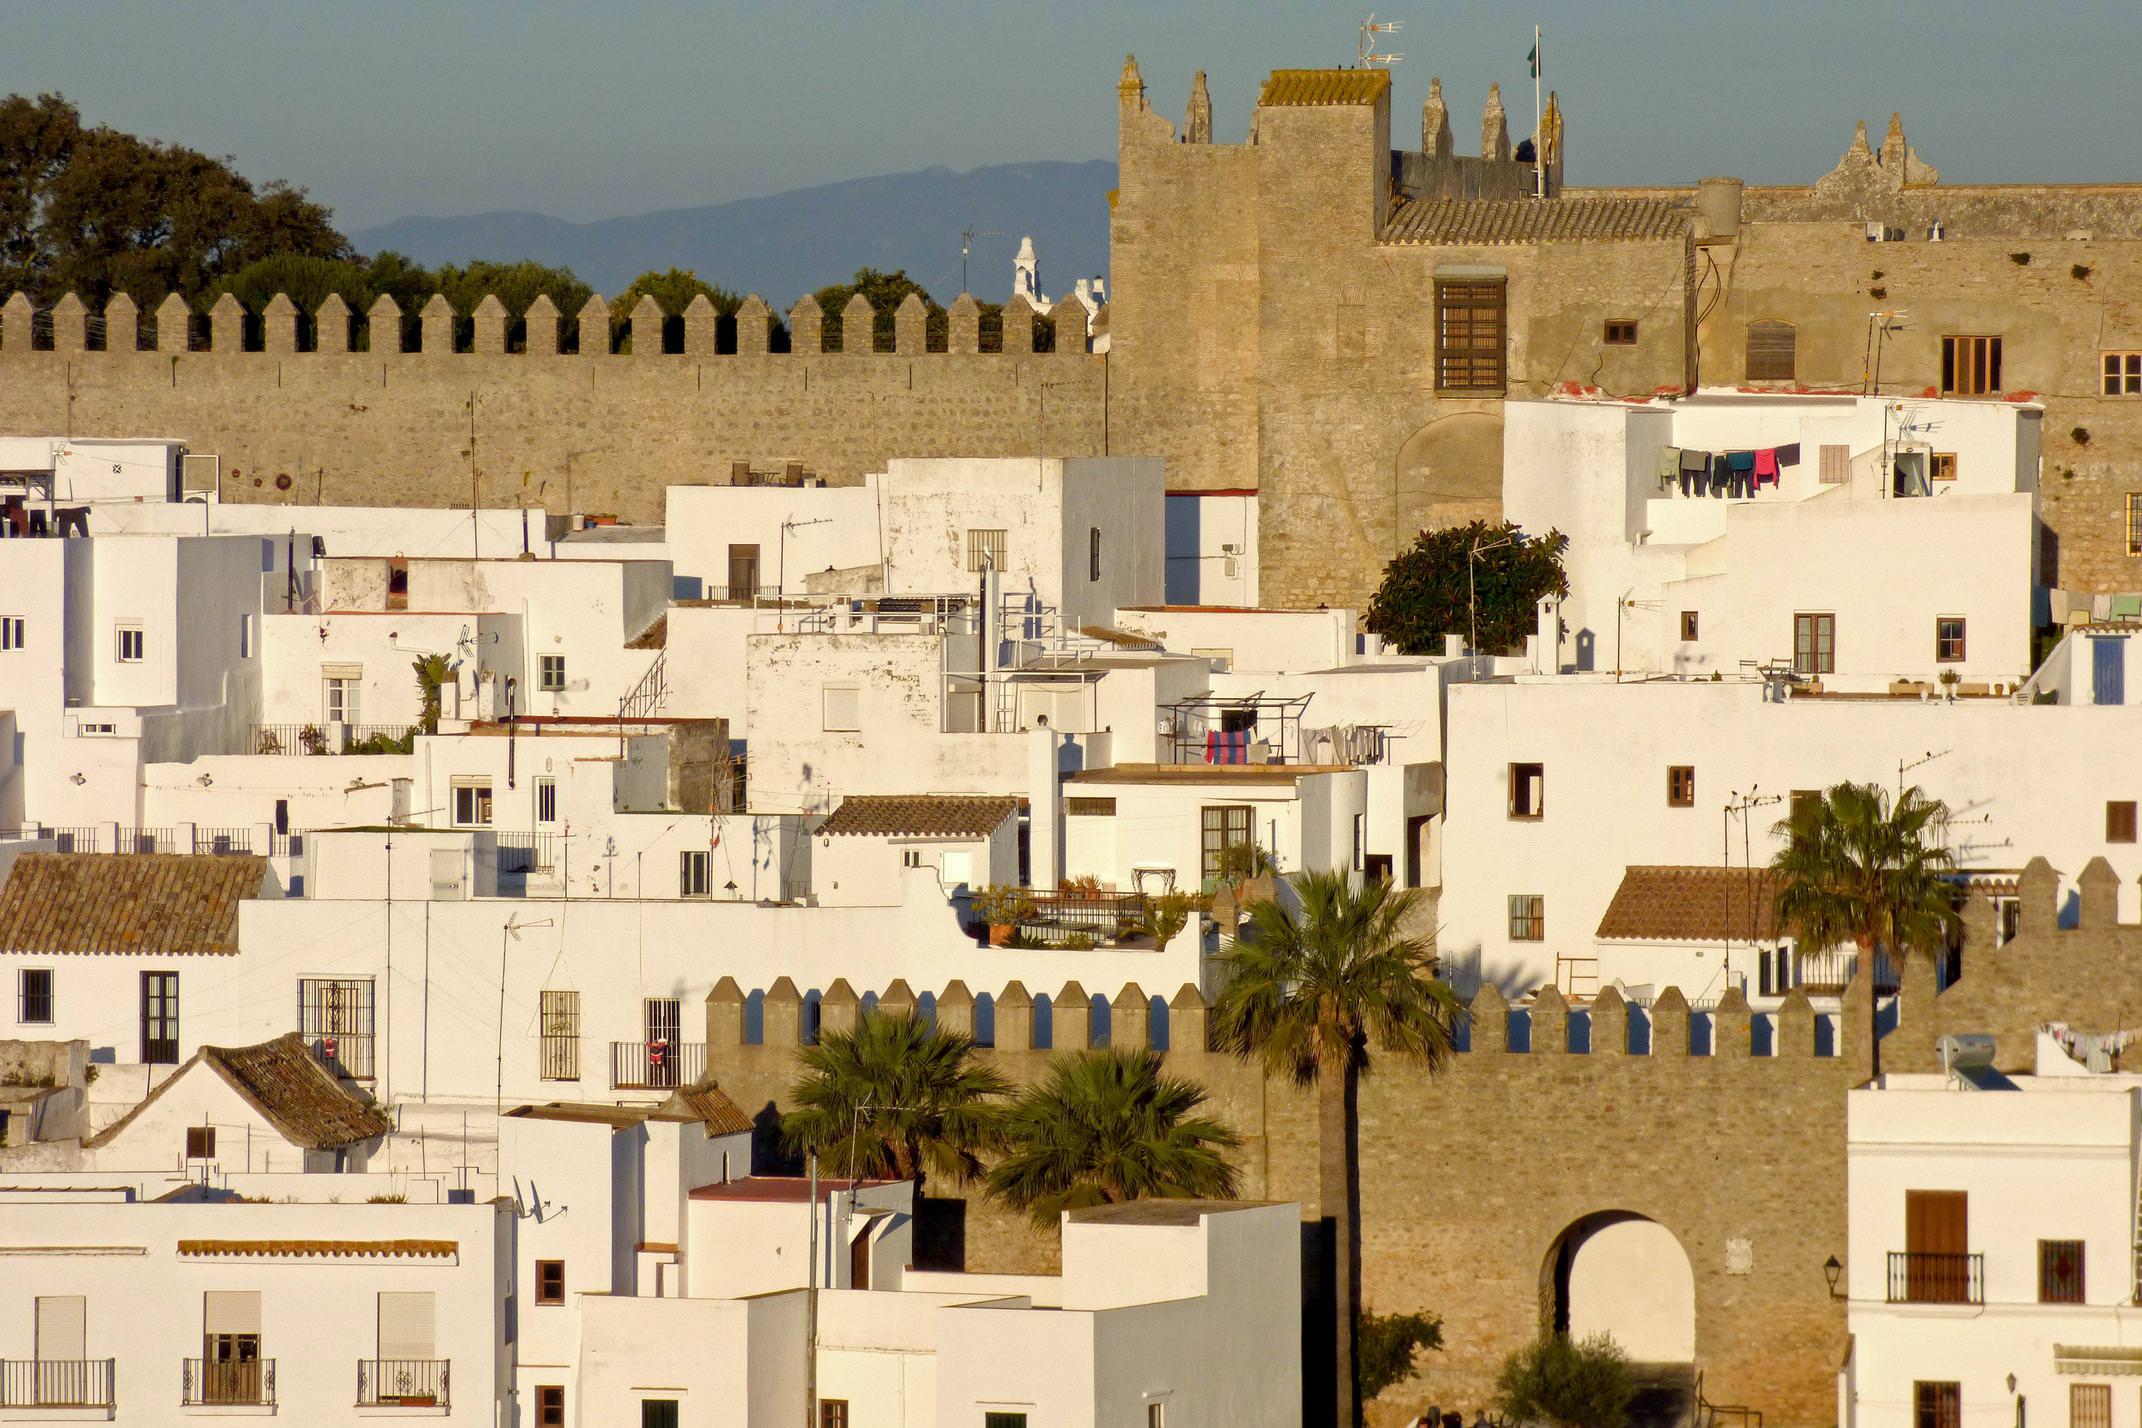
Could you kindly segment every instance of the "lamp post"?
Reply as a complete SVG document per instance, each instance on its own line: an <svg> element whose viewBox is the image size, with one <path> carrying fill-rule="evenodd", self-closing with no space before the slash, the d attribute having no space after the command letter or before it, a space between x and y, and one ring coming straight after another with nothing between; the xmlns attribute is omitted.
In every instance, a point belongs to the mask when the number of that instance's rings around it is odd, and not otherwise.
<svg viewBox="0 0 2142 1428"><path fill-rule="evenodd" d="M1833 1254L1826 1259L1823 1270L1831 1299L1844 1297L1839 1295L1838 1288L1843 1267L1837 1257Z"/></svg>

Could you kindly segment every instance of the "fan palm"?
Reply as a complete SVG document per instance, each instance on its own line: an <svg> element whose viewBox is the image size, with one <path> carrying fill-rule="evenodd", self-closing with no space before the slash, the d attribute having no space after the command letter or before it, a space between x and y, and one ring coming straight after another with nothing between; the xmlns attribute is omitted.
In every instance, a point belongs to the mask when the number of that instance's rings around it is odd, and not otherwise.
<svg viewBox="0 0 2142 1428"><path fill-rule="evenodd" d="M1357 887L1345 872L1303 874L1292 881L1299 908L1275 901L1254 903L1243 932L1222 959L1226 981L1214 1014L1219 1044L1319 1093L1319 1201L1334 1235L1336 1422L1343 1428L1359 1420L1353 1322L1360 1297L1358 1126L1358 1081L1372 1069L1372 1050L1433 1069L1447 1058L1458 1004L1448 987L1434 979L1434 952L1405 930L1418 896L1379 880Z"/></svg>
<svg viewBox="0 0 2142 1428"><path fill-rule="evenodd" d="M1220 1152L1239 1144L1238 1137L1217 1121L1194 1114L1208 1097L1202 1087L1161 1073L1162 1057L1145 1050L1095 1049L1054 1063L1046 1080L1026 1090L1007 1111L1001 1124L1008 1152L989 1172L990 1192L1014 1207L1028 1211L1038 1228L1053 1225L1063 1210L1153 1197L1231 1198L1236 1192L1236 1172Z"/></svg>
<svg viewBox="0 0 2142 1428"><path fill-rule="evenodd" d="M1816 951L1849 944L1858 948L1871 975L1873 955L1887 951L1897 962L1914 950L1931 952L1947 945L1959 929L1954 881L1955 859L1940 838L1949 810L1914 786L1903 790L1893 805L1880 785L1843 782L1825 791L1820 801L1800 808L1774 828L1786 841L1771 863L1778 885L1774 897L1775 920L1805 949Z"/></svg>
<svg viewBox="0 0 2142 1428"><path fill-rule="evenodd" d="M792 1151L815 1151L829 1167L853 1176L916 1181L918 1192L931 1174L959 1183L980 1176L983 1156L998 1144L999 1101L1011 1088L999 1072L976 1061L972 1038L938 1028L918 1017L875 1013L862 1016L854 1030L829 1032L798 1054L804 1069L792 1092L796 1108L783 1116L783 1137Z"/></svg>

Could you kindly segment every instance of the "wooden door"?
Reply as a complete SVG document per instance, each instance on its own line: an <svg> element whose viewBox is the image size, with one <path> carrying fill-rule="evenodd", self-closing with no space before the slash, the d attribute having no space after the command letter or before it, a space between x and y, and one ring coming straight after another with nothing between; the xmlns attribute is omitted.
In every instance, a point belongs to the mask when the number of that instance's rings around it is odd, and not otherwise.
<svg viewBox="0 0 2142 1428"><path fill-rule="evenodd" d="M1906 1196L1906 1297L1910 1302L1961 1303L1969 1300L1967 1191L1910 1190Z"/></svg>

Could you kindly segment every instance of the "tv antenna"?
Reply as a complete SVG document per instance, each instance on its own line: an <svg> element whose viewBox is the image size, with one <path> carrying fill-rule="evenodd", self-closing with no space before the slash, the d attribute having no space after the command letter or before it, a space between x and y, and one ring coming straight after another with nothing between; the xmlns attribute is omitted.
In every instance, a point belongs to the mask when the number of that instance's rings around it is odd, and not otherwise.
<svg viewBox="0 0 2142 1428"><path fill-rule="evenodd" d="M976 238L1004 236L1000 231L980 231L975 229L970 222L962 231L961 240L961 293L969 293L968 280L968 262L972 241Z"/></svg>
<svg viewBox="0 0 2142 1428"><path fill-rule="evenodd" d="M1376 48L1376 35L1394 33L1402 28L1404 21L1378 21L1372 12L1359 28L1359 37L1357 49L1357 62L1359 67L1365 69L1375 66L1390 67L1405 58L1400 52L1377 53Z"/></svg>

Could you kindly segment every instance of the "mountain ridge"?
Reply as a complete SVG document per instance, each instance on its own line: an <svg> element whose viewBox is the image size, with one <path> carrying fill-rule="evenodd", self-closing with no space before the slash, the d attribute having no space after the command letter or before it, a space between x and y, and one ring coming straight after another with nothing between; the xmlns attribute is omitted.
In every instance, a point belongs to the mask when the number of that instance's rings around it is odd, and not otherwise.
<svg viewBox="0 0 2142 1428"><path fill-rule="evenodd" d="M393 249L425 264L526 260L565 265L606 294L619 292L644 270L680 267L733 291L758 293L780 311L819 286L845 281L860 267L901 268L945 302L959 290L961 229L977 230L969 260L969 286L986 301L1010 292L1012 257L1022 236L1032 236L1042 263L1042 288L1054 297L1070 289L1079 277L1107 273L1109 192L1116 184L1116 166L1111 159L992 165L959 172L944 166L844 180L750 198L579 222L527 210L500 210L460 215L412 215L351 232L351 240L365 252Z"/></svg>

